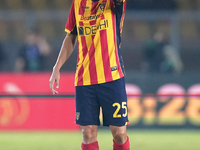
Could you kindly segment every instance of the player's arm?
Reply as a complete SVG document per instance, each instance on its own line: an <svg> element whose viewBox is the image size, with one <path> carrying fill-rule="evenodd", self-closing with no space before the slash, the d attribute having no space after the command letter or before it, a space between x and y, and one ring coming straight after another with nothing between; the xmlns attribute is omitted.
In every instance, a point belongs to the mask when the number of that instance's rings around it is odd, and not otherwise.
<svg viewBox="0 0 200 150"><path fill-rule="evenodd" d="M59 86L60 73L60 69L69 57L73 51L76 44L77 39L77 35L71 34L67 34L64 40L63 41L62 46L60 50L60 52L57 59L56 63L53 68L52 74L49 80L49 85L51 90L53 94L57 94L58 93L54 87L54 83L56 82L56 88L60 87Z"/></svg>

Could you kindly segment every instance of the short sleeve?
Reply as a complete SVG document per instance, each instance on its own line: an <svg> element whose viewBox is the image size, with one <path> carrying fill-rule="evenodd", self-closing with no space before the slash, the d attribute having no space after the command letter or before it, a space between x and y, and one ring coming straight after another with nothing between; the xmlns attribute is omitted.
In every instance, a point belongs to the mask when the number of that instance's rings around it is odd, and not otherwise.
<svg viewBox="0 0 200 150"><path fill-rule="evenodd" d="M75 10L74 1L76 0L73 0L70 11L68 19L66 24L65 31L68 33L77 35L76 22L75 14Z"/></svg>

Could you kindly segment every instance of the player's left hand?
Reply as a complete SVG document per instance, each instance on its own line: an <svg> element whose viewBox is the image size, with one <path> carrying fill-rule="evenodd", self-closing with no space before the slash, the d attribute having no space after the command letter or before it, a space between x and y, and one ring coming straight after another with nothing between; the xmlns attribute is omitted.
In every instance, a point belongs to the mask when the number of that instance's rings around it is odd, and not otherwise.
<svg viewBox="0 0 200 150"><path fill-rule="evenodd" d="M58 91L54 88L54 84L56 81L56 88L58 89L59 88L59 84L60 74L59 70L53 70L52 74L49 80L49 85L51 90L53 94L58 94Z"/></svg>

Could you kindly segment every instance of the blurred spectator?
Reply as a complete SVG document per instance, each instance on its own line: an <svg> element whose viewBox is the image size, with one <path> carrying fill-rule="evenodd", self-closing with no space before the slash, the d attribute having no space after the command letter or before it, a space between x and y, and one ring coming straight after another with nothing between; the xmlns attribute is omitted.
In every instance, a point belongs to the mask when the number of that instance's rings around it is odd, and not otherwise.
<svg viewBox="0 0 200 150"><path fill-rule="evenodd" d="M165 11L168 10L176 10L177 8L177 2L174 0L127 0L127 9L138 10L161 10Z"/></svg>
<svg viewBox="0 0 200 150"><path fill-rule="evenodd" d="M0 71L2 71L3 63L5 60L5 56L6 58L3 46L1 42L0 43Z"/></svg>
<svg viewBox="0 0 200 150"><path fill-rule="evenodd" d="M26 34L25 42L22 46L19 52L19 55L16 61L15 66L15 71L19 72L24 71L42 71L44 68L43 64L44 58L48 56L50 53L51 49L45 38L42 36L36 31L29 31L27 35Z"/></svg>
<svg viewBox="0 0 200 150"><path fill-rule="evenodd" d="M173 46L169 44L163 32L156 32L153 37L153 39L148 40L145 45L144 55L145 63L144 62L142 66L144 71L145 70L151 72L181 72L183 68L183 65L180 57L176 50Z"/></svg>

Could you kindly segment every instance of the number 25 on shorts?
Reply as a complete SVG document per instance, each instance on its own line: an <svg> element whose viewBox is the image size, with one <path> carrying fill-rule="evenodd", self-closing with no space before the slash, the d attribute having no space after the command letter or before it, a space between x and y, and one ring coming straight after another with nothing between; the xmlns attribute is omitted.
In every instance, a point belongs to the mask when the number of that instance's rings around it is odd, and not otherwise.
<svg viewBox="0 0 200 150"><path fill-rule="evenodd" d="M113 118L119 118L123 116L124 117L128 116L127 115L127 102L122 102L122 105L118 104L120 103L115 103L111 106L116 107L117 107L113 115ZM119 112L121 108L125 110L125 113L121 115L120 113L119 115Z"/></svg>

